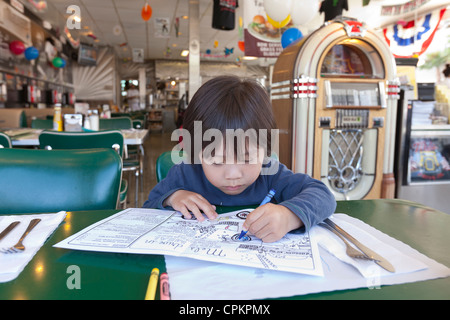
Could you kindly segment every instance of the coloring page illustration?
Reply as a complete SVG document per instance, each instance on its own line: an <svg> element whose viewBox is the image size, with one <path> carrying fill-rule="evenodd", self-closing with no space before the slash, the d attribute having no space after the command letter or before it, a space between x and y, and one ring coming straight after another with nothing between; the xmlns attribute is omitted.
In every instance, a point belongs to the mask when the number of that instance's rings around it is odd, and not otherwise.
<svg viewBox="0 0 450 320"><path fill-rule="evenodd" d="M271 243L265 243L260 239L249 233L241 239L238 238L246 217L253 209L240 210L222 214L215 220L206 219L201 222L194 219L185 219L179 212L173 211L150 209L137 209L131 208L120 212L87 228L55 245L56 247L79 250L166 255L179 256L209 261L259 268L315 275L323 275L317 243L310 236L308 232L301 234L289 233L277 242Z"/></svg>

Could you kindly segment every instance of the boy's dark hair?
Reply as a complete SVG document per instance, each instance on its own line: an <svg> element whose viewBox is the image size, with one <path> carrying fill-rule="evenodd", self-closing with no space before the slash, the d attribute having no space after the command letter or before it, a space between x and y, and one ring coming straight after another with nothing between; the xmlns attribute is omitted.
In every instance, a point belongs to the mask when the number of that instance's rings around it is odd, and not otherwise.
<svg viewBox="0 0 450 320"><path fill-rule="evenodd" d="M272 110L270 99L264 87L254 80L239 78L235 76L219 76L208 81L199 88L190 101L185 113L183 123L183 128L189 132L190 137L194 137L194 121L201 121L202 129L202 137L206 130L211 129L216 129L222 132L225 137L226 129L241 129L245 131L249 129L255 129L258 136L261 129L265 129L267 142L264 144L267 146L266 155L270 156L272 148L271 143L271 130L276 129L276 125ZM191 152L190 157L193 164L197 156L191 147ZM202 150L211 142L202 140Z"/></svg>

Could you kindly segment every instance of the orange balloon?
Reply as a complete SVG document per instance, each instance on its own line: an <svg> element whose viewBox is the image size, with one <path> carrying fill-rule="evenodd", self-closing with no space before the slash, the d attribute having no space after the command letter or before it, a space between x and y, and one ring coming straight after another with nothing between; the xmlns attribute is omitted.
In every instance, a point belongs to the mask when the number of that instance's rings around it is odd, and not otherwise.
<svg viewBox="0 0 450 320"><path fill-rule="evenodd" d="M142 18L144 21L148 21L151 17L152 13L152 9L150 5L147 2L142 9L141 14Z"/></svg>
<svg viewBox="0 0 450 320"><path fill-rule="evenodd" d="M243 41L238 41L238 45L239 49L243 52L245 52L245 42Z"/></svg>

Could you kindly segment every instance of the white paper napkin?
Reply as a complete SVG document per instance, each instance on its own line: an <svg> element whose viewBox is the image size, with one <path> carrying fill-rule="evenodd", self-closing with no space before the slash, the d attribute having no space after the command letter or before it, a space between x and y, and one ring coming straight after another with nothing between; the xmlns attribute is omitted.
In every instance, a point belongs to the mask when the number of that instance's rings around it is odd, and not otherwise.
<svg viewBox="0 0 450 320"><path fill-rule="evenodd" d="M344 214L334 214L330 219L355 238L360 242L386 259L395 267L395 274L409 273L427 268L424 263L405 254L381 240L388 236L359 220ZM357 269L363 277L370 278L384 276L394 274L378 266L374 261L350 258L346 253L346 247L343 241L339 237L329 230L319 226L316 226L310 231L316 238L320 246L340 260L351 265Z"/></svg>
<svg viewBox="0 0 450 320"><path fill-rule="evenodd" d="M0 230L4 230L9 224L15 221L20 221L20 224L13 229L5 238L0 241L0 249L7 248L15 245L25 231L32 219L37 218L42 219L28 235L23 242L26 249L24 252L10 254L0 253L0 283L10 281L16 278L25 267L31 260L48 238L64 219L67 213L63 211L54 214L17 215L5 216L0 216Z"/></svg>

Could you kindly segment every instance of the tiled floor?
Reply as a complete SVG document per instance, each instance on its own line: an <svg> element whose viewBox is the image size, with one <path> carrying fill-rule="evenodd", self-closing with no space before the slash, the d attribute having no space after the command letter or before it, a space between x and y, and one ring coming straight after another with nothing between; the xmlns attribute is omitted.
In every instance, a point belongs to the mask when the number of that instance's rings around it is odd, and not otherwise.
<svg viewBox="0 0 450 320"><path fill-rule="evenodd" d="M144 162L143 189L142 191L139 183L138 203L137 207L141 207L147 198L150 191L156 184L156 160L160 154L166 151L169 151L179 142L170 140L171 136L171 133L163 133L149 132L145 140L144 145L145 157ZM136 207L135 202L135 178L134 173L126 173L125 177L128 181L129 186L127 203L127 207Z"/></svg>

